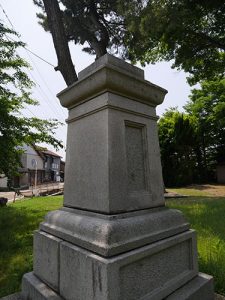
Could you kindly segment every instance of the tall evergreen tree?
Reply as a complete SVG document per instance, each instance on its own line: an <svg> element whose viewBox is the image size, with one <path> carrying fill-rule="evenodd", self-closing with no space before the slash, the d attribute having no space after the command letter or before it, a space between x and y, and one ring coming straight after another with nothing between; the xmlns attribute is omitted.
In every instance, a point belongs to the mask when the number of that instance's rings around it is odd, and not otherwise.
<svg viewBox="0 0 225 300"><path fill-rule="evenodd" d="M196 164L195 153L195 147L197 142L197 138L195 132L195 119L187 114L181 113L175 108L171 108L166 111L160 119L158 124L159 128L159 139L161 151L161 156L164 182L166 186L180 186L190 184L196 179L197 173L195 169Z"/></svg>
<svg viewBox="0 0 225 300"><path fill-rule="evenodd" d="M208 182L215 179L215 170L218 163L225 162L225 79L220 79L213 81L208 81L202 82L200 88L193 89L190 96L190 99L184 107L184 113L180 113L177 109L170 109L159 119L159 136L164 179L166 185L182 185L190 183Z"/></svg>

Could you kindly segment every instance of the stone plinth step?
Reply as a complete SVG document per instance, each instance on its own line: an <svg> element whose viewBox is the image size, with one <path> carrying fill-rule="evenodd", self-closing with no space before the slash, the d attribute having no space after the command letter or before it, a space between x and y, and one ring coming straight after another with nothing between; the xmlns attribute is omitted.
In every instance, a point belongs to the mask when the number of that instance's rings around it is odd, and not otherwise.
<svg viewBox="0 0 225 300"><path fill-rule="evenodd" d="M213 296L213 288L214 290L213 281L213 277L203 273L199 273L196 277L180 288L164 299L165 300L198 300L202 299L207 300L217 300L218 298Z"/></svg>
<svg viewBox="0 0 225 300"><path fill-rule="evenodd" d="M4 297L0 299L1 300L23 300L21 296L21 293L14 293L16 294L12 294Z"/></svg>
<svg viewBox="0 0 225 300"><path fill-rule="evenodd" d="M213 290L213 279L211 276L201 273L199 273L196 277L180 288L164 299L165 300L197 300L201 299L208 300L213 300L212 295L214 294L208 292ZM33 281L38 281L40 287L35 291L37 299L47 299L45 300L54 299L63 299L49 289L46 285L42 283L30 272L29 275L25 277L28 282ZM23 300L23 299L20 293L16 293L2 298L0 300ZM215 294L214 300L221 300L225 299L222 295ZM33 287L29 286L28 291L34 294ZM163 298L153 298L160 300Z"/></svg>

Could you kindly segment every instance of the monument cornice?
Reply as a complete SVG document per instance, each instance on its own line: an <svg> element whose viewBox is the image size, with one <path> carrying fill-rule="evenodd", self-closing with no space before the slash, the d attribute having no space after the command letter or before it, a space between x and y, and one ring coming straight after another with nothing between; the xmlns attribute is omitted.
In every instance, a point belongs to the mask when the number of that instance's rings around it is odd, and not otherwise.
<svg viewBox="0 0 225 300"><path fill-rule="evenodd" d="M130 72L126 68L127 63L120 60L120 64L122 64L126 67L120 68L112 64L117 58L113 57L106 55L102 61L98 62L98 66L93 73L92 68L86 70L85 73L80 75L78 81L65 89L57 95L60 100L62 106L69 108L71 108L78 104L104 93L109 92L129 98L136 101L143 102L154 107L162 103L167 92L168 91L146 80L138 73ZM110 57L110 62L107 60Z"/></svg>

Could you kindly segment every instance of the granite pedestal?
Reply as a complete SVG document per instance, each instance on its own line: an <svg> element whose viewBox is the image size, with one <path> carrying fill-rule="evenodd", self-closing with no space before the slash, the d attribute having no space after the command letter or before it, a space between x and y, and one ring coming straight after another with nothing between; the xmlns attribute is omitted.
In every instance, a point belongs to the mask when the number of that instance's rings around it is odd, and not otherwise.
<svg viewBox="0 0 225 300"><path fill-rule="evenodd" d="M169 209L165 207L157 128L157 119L155 107L163 101L167 91L145 80L143 71L112 56L106 54L79 74L79 80L58 95L62 105L69 109L64 201L64 208L49 213L34 236L34 272L24 275L22 293L23 300L95 300L107 300L200 299L209 300L214 299L212 277L198 273L196 239L196 235L179 211Z"/></svg>

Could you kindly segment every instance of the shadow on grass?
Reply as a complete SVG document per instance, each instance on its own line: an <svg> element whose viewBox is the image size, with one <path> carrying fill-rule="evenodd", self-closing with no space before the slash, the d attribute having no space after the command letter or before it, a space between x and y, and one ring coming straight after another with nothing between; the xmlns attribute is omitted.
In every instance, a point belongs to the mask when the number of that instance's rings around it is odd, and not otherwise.
<svg viewBox="0 0 225 300"><path fill-rule="evenodd" d="M194 185L187 186L184 188L188 189L192 189L201 190L199 191L203 190L216 189L216 185L214 183L214 186L209 184L201 185L194 184Z"/></svg>
<svg viewBox="0 0 225 300"><path fill-rule="evenodd" d="M39 199L26 200L22 202L13 204L0 208L0 298L6 295L17 292L20 289L21 281L23 274L32 270L33 252L33 234L34 230L38 229L40 223L48 211L58 208L61 204L61 200L51 201L48 199L39 198Z"/></svg>

